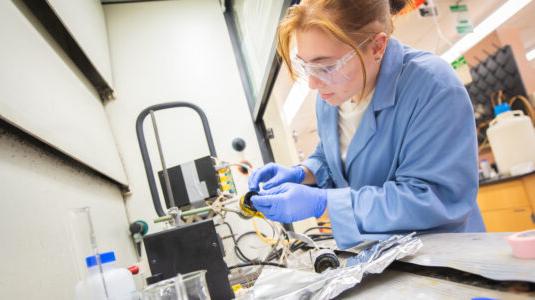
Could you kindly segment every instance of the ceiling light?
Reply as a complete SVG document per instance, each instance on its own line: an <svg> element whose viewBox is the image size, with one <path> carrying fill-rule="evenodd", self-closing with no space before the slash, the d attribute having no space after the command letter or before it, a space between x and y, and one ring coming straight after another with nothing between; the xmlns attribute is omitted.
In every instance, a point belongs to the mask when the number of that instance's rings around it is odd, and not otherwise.
<svg viewBox="0 0 535 300"><path fill-rule="evenodd" d="M461 55L474 46L489 34L527 5L533 0L509 0L496 10L488 17L477 26L475 27L473 32L465 36L455 43L451 48L441 55L441 57L450 63L461 56Z"/></svg>
<svg viewBox="0 0 535 300"><path fill-rule="evenodd" d="M531 50L532 51L527 52L526 57L528 61L534 60L535 58L535 48Z"/></svg>

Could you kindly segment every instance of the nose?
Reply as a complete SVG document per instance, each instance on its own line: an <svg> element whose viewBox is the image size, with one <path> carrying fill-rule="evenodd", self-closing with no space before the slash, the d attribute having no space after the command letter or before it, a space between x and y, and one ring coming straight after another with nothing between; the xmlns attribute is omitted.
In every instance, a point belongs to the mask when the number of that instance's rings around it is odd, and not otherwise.
<svg viewBox="0 0 535 300"><path fill-rule="evenodd" d="M323 81L316 77L317 76L310 75L308 81L309 88L313 90L321 88L324 84Z"/></svg>

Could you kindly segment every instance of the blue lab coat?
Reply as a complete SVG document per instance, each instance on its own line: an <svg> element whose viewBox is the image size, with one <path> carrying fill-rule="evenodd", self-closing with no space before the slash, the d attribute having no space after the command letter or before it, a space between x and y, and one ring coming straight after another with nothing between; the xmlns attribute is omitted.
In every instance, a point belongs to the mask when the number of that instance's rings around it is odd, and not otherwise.
<svg viewBox="0 0 535 300"><path fill-rule="evenodd" d="M437 56L410 48L391 37L388 43L377 81L374 95L348 148L346 163L341 162L338 129L338 108L330 105L318 97L316 107L318 133L320 141L315 151L303 164L314 174L319 187L327 189L327 206L337 246L342 249L350 248L365 239L383 238L390 234L417 231L448 232L479 232L485 230L476 200L478 188L478 167L476 131L472 105L466 90L450 66Z"/></svg>

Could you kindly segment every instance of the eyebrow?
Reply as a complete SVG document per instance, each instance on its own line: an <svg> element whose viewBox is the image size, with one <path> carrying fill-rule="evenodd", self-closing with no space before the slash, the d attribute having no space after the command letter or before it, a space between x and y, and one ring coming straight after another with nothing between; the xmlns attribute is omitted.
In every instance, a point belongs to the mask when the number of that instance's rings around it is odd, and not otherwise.
<svg viewBox="0 0 535 300"><path fill-rule="evenodd" d="M325 60L329 59L333 59L332 58L331 56L319 56L314 58L307 62L310 63L314 63ZM308 61L306 61L298 55L296 54L297 57L302 60L306 62Z"/></svg>

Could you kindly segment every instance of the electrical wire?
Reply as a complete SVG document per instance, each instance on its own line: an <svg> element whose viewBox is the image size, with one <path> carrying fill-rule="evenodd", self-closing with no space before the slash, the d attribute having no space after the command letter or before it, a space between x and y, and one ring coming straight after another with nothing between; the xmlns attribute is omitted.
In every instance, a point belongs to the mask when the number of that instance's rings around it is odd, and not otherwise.
<svg viewBox="0 0 535 300"><path fill-rule="evenodd" d="M233 166L240 167L246 169L249 173L252 170L251 167L245 164L241 163L231 163L226 166Z"/></svg>
<svg viewBox="0 0 535 300"><path fill-rule="evenodd" d="M241 261L246 263L253 262L254 260L247 257L243 252L239 246L238 243L239 240L237 239L233 231L231 225L226 222L224 222L215 226L222 225L226 225L228 228L230 232L232 239L234 243L234 251L236 255Z"/></svg>
<svg viewBox="0 0 535 300"><path fill-rule="evenodd" d="M233 266L236 268L243 266L270 264L274 264L280 266L284 266L289 255L299 249L307 247L307 244L297 240L290 240L288 234L283 226L279 223L274 223L264 218L261 218L272 228L272 238L268 238L266 234L262 233L259 229L256 220L251 220L254 230L246 232L237 237L229 224L225 222L217 225L226 225L230 232L230 236L234 243L234 251L238 259L245 263L242 265ZM262 259L251 259L245 255L239 246L239 242L246 236L255 234L263 243L271 246L269 253ZM241 211L224 207L225 204L228 204L236 199L231 198L226 201L223 200L228 197L221 195L210 205L213 211L224 219L225 217L225 212L232 212L242 216ZM308 236L315 241L324 240L333 238L332 234L326 233L321 233L317 234L309 234ZM328 226L316 226L306 229L304 234L316 229L332 229ZM277 264L269 262L276 259L280 259Z"/></svg>
<svg viewBox="0 0 535 300"><path fill-rule="evenodd" d="M246 232L242 236L238 237L238 241L246 235L252 234L256 234L259 239L263 242L271 246L271 251L262 259L259 261L266 262L277 258L281 258L280 264L283 265L283 260L284 256L282 255L285 251L282 250L289 248L289 243L288 236L282 225L276 225L279 223L273 223L266 219L262 219L273 229L273 237L270 239L263 233L259 231L258 227L253 219L253 223L254 231ZM282 244L282 249L277 248Z"/></svg>
<svg viewBox="0 0 535 300"><path fill-rule="evenodd" d="M239 247L234 233L231 227L227 222L223 222L222 225L226 225L228 228L230 232L232 239L234 243L234 250L237 257L244 262L248 262L252 261L252 260L246 257L243 253Z"/></svg>
<svg viewBox="0 0 535 300"><path fill-rule="evenodd" d="M253 169L251 167L243 163L235 163L221 162L221 164L217 163L219 164L215 167L217 171L228 168L233 166L243 168L249 172Z"/></svg>
<svg viewBox="0 0 535 300"><path fill-rule="evenodd" d="M279 223L274 223L273 225L274 227L278 227L279 231L278 242L274 246L273 248L274 250L279 246L277 245L282 244L282 250L281 254L279 258L279 263L282 264L286 264L289 253L289 246L290 240L285 228ZM268 222L270 221L265 220Z"/></svg>
<svg viewBox="0 0 535 300"><path fill-rule="evenodd" d="M237 237L236 241L236 245L239 245L239 243L245 236L252 235L256 235L256 232L254 231L250 231L246 232ZM264 261L262 260L257 258L255 259L249 259L248 263L249 262L259 262ZM272 252L271 250L270 253Z"/></svg>
<svg viewBox="0 0 535 300"><path fill-rule="evenodd" d="M300 249L305 249L310 247L305 243L301 241L296 240L291 243L289 247L290 252L294 252ZM313 235L308 235L312 240L316 241L331 240L335 237L329 234L311 234ZM274 260L278 258L282 255L283 249L278 249L272 253L269 257L267 257L265 261L269 261Z"/></svg>
<svg viewBox="0 0 535 300"><path fill-rule="evenodd" d="M248 231L240 235L237 239L238 242L245 236L247 235L258 234L254 231ZM262 232L261 234L263 234Z"/></svg>
<svg viewBox="0 0 535 300"><path fill-rule="evenodd" d="M267 238L265 234L261 233L254 219L252 221L253 228L260 240L266 244L271 245L276 244L280 241L277 241L279 240L274 238L275 232L274 228L272 226L273 234L273 238ZM270 226L272 225L268 223Z"/></svg>
<svg viewBox="0 0 535 300"><path fill-rule="evenodd" d="M305 248L309 247L307 243L300 241L296 241L290 245L290 250L293 252L297 251L299 249ZM334 238L333 236L328 234L323 234L325 235L317 235L319 236L311 235L309 236L312 240L316 242L317 241L330 240Z"/></svg>
<svg viewBox="0 0 535 300"><path fill-rule="evenodd" d="M268 238L266 234L262 233L259 229L255 220L252 220L254 231L247 232L237 237L229 223L225 222L216 225L225 225L229 229L230 235L234 244L234 251L238 259L245 263L243 264L234 266L230 268L236 268L257 265L272 265L285 267L288 256L297 249L304 248L307 244L293 240L290 240L286 229L279 223L270 222L268 219L262 218L272 229L272 238ZM246 236L254 234L263 242L271 246L270 252L262 259L251 259L245 255L239 246L239 241ZM243 215L241 211L225 207L227 205L235 202L238 197L228 197L232 195L220 194L210 205L210 209L224 220L226 212L233 212L242 218ZM333 238L331 234L322 233L308 235L314 240L331 239ZM317 226L309 228L304 232L305 234L315 229L331 229L331 227L325 226ZM274 263L269 261L279 258L279 263Z"/></svg>
<svg viewBox="0 0 535 300"><path fill-rule="evenodd" d="M266 266L266 265L279 267L282 268L287 268L284 265L270 262L252 262L250 263L245 263L232 266L229 267L230 270L233 269L246 267L253 266Z"/></svg>
<svg viewBox="0 0 535 300"><path fill-rule="evenodd" d="M519 100L523 103L525 108L527 111L529 116L532 120L532 123L535 124L535 110L527 98L521 95L518 95L513 97L508 101L510 106L512 107L514 103L518 100Z"/></svg>
<svg viewBox="0 0 535 300"><path fill-rule="evenodd" d="M436 45L435 43L435 48L433 52L436 53L440 44L440 40L445 41L450 47L453 46L453 43L446 37L441 29L436 15L435 12L432 12L432 19L434 24L438 35Z"/></svg>
<svg viewBox="0 0 535 300"><path fill-rule="evenodd" d="M329 226L314 226L316 227L311 227L307 229L302 233L305 234L306 234L311 231L316 229L320 230L323 229L327 230L331 230L333 229Z"/></svg>

